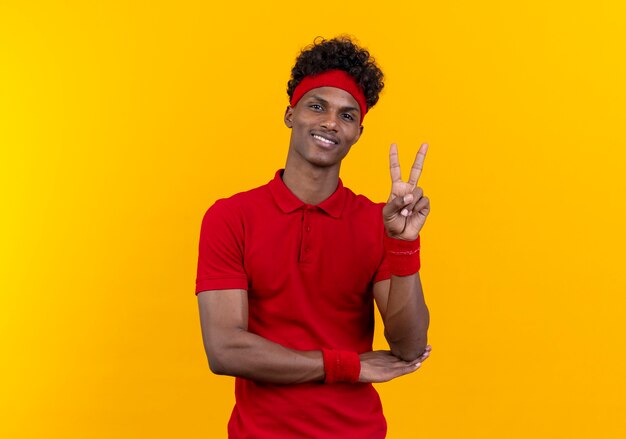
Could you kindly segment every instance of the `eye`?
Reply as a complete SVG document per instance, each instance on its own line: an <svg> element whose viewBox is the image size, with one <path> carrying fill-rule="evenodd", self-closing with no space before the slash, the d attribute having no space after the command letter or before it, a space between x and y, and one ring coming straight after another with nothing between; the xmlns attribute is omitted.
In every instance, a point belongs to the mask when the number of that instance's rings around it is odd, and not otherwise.
<svg viewBox="0 0 626 439"><path fill-rule="evenodd" d="M322 110L322 106L319 104L313 103L315 104L311 104L309 107L315 110Z"/></svg>
<svg viewBox="0 0 626 439"><path fill-rule="evenodd" d="M356 119L349 113L345 113L341 116L343 116L343 118L349 121L353 121Z"/></svg>

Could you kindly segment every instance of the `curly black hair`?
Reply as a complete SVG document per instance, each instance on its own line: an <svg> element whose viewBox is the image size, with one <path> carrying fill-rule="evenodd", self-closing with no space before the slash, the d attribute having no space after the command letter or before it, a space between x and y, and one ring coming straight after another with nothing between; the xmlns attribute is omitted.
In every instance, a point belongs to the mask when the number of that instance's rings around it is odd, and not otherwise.
<svg viewBox="0 0 626 439"><path fill-rule="evenodd" d="M288 83L287 91L290 101L296 87L304 77L321 73L328 70L335 69L343 70L350 74L363 89L368 110L376 104L379 98L379 94L384 87L382 71L368 51L358 46L347 36L341 36L328 40L318 36L312 44L302 49L291 72L291 78Z"/></svg>

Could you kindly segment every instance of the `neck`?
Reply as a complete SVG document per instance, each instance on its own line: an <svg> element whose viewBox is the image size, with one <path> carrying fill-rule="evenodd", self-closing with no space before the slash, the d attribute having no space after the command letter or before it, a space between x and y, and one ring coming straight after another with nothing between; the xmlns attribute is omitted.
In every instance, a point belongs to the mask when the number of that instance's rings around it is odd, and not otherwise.
<svg viewBox="0 0 626 439"><path fill-rule="evenodd" d="M319 168L310 166L306 167L297 166L293 163L291 163L288 157L282 179L285 184L296 197L306 204L316 205L322 202L332 195L338 186L339 172L340 166L333 166L325 168Z"/></svg>

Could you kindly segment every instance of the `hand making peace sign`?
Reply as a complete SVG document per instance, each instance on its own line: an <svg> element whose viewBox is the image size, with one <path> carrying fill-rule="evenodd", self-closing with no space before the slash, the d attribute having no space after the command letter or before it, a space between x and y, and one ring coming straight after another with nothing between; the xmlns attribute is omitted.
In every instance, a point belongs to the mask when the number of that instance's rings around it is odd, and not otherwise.
<svg viewBox="0 0 626 439"><path fill-rule="evenodd" d="M402 181L400 166L398 158L397 144L392 144L390 148L390 171L392 183L391 193L387 203L383 208L383 221L388 236L399 239L408 240L416 240L430 210L430 203L428 198L423 196L423 190L416 186L420 176L428 147L428 144L422 144L417 154L411 170L408 182Z"/></svg>

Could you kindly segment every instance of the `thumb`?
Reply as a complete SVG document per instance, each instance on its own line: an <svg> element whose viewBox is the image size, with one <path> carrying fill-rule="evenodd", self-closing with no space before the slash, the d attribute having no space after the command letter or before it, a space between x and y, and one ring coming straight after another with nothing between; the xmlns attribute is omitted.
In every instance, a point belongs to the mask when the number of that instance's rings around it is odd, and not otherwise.
<svg viewBox="0 0 626 439"><path fill-rule="evenodd" d="M410 204L414 199L414 194L410 193L400 197L396 197L385 205L383 209L383 215L387 220L397 215L405 216L408 214L408 210L404 212L404 208ZM405 214L403 215L403 211Z"/></svg>

